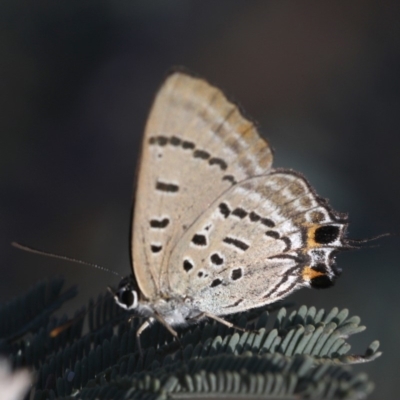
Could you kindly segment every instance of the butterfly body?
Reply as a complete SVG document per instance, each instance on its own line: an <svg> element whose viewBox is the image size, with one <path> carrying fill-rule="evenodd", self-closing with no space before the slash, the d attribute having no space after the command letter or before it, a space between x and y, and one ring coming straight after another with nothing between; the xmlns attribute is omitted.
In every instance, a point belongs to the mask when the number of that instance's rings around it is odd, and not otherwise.
<svg viewBox="0 0 400 400"><path fill-rule="evenodd" d="M188 297L184 298L179 296L173 297L159 297L148 300L143 298L139 299L137 296L137 287L133 277L124 278L124 279L115 295L116 301L118 305L127 310L135 310L135 312L143 317L148 318L158 315L170 326L184 326L189 324L193 321L201 319L202 312L194 306L192 299Z"/></svg>
<svg viewBox="0 0 400 400"><path fill-rule="evenodd" d="M169 76L157 94L145 130L137 185L132 232L133 280L122 281L115 295L116 302L127 310L135 309L143 316L160 321L168 327L184 325L207 316L222 321L219 317L275 302L302 287L330 287L340 272L333 261L336 251L348 245L344 237L347 225L346 216L335 212L314 191L302 175L290 170L272 169L272 153L266 141L260 137L254 124L245 118L236 106L227 100L221 91L201 79L177 72Z"/></svg>

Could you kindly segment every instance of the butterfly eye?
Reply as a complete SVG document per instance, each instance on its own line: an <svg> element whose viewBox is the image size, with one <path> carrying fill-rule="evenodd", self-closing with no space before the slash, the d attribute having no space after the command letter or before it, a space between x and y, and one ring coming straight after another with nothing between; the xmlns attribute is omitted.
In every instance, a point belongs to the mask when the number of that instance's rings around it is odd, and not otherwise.
<svg viewBox="0 0 400 400"><path fill-rule="evenodd" d="M136 308L138 304L138 301L137 292L129 287L122 288L118 291L116 297L115 295L115 299L118 305L123 308L127 310L131 310Z"/></svg>

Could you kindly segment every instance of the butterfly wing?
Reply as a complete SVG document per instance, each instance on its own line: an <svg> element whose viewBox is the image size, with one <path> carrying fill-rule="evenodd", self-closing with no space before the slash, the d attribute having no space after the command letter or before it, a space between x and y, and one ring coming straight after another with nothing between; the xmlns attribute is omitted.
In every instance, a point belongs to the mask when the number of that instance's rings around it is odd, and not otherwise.
<svg viewBox="0 0 400 400"><path fill-rule="evenodd" d="M217 315L233 313L264 305L279 300L298 288L305 286L326 287L331 285L338 271L334 266L332 255L336 249L345 246L344 235L346 227L345 217L334 214L324 200L318 198L303 177L291 171L278 170L266 175L247 179L235 185L219 197L184 234L171 255L168 278L171 290L178 295L191 297L199 310Z"/></svg>
<svg viewBox="0 0 400 400"><path fill-rule="evenodd" d="M226 99L222 92L201 79L195 78L182 73L174 73L168 77L157 94L146 126L142 150L132 228L132 255L134 272L138 284L144 296L150 299L170 291L167 276L169 269L170 254L186 231L192 224L217 198L234 184L249 177L267 173L271 169L272 157L270 149L266 142L260 138L254 125L242 116L237 107Z"/></svg>

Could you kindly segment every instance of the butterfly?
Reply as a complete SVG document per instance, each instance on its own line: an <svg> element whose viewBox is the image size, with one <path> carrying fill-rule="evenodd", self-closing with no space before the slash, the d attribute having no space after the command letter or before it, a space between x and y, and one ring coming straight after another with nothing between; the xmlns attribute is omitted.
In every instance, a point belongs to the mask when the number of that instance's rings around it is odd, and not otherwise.
<svg viewBox="0 0 400 400"><path fill-rule="evenodd" d="M260 136L254 123L245 118L237 106L228 100L221 91L204 80L181 72L175 72L168 76L156 95L145 129L139 166L131 234L132 276L123 279L114 294L117 304L127 310L134 310L147 319L137 332L138 337L153 321L159 321L176 337L174 327L186 325L207 317L232 327L223 317L278 301L301 287L325 288L331 286L342 271L335 265L334 254L348 245L346 240L347 216L333 211L324 199L320 198L302 175L292 170L272 168L273 155L269 144Z"/></svg>

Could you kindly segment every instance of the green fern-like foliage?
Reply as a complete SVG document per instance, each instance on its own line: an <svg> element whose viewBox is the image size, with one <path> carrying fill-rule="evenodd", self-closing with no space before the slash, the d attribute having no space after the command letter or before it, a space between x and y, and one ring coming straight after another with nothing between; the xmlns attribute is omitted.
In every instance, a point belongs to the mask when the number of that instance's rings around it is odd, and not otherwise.
<svg viewBox="0 0 400 400"><path fill-rule="evenodd" d="M349 317L348 311L335 308L328 312L303 306L290 313L285 307L278 310L264 308L233 316L231 322L248 330L240 333L215 322L206 322L179 330L180 344L159 324L154 324L141 337L143 357L139 354L135 333L141 322L118 307L109 295L100 295L95 307L93 300L88 307L88 333L82 334L85 306L76 313L71 323L66 325L67 318L57 319L51 314L76 293L75 287L62 292L63 279L38 283L26 294L0 307L0 353L8 358L14 367L28 366L35 370L35 383L31 394L34 399L78 398L89 399L286 399L365 399L374 387L365 375L353 372L351 364L369 361L379 356L378 342L373 342L363 355L350 354L349 337L364 330L358 317ZM69 326L54 337L50 334L59 326Z"/></svg>

